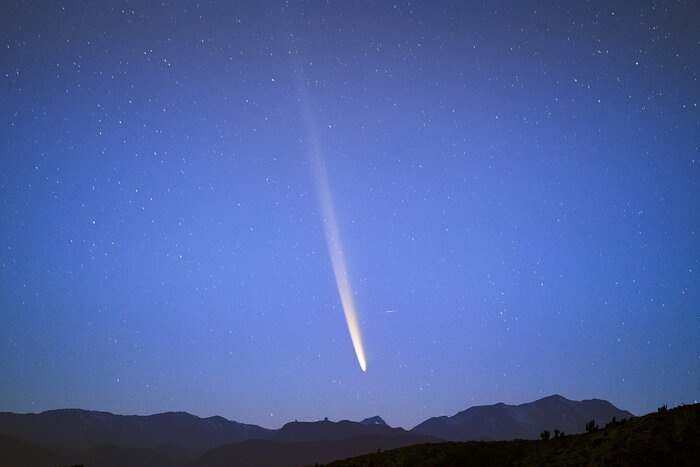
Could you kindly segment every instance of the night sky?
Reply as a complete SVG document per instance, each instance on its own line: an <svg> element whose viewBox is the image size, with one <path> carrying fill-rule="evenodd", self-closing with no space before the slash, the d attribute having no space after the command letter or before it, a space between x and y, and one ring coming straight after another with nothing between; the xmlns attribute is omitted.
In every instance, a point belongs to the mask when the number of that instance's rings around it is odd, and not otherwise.
<svg viewBox="0 0 700 467"><path fill-rule="evenodd" d="M556 392L571 399L604 398L637 414L698 399L700 382L700 7L695 1L423 2L338 1L324 2L76 2L2 1L0 16L0 410L26 412L72 407L131 414L182 411L276 428L291 420L359 419L379 414L391 425L409 428L431 416L451 414L478 404L527 402ZM361 370L348 331L331 258L334 247L344 259L347 275L339 280L351 290L368 364ZM328 234L334 217L337 239Z"/></svg>

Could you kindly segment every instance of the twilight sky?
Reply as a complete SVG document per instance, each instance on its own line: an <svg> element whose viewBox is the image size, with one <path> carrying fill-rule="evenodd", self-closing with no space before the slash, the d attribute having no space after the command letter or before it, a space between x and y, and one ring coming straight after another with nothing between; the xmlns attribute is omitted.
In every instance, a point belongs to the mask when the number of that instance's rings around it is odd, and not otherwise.
<svg viewBox="0 0 700 467"><path fill-rule="evenodd" d="M26 412L71 407L143 414L174 410L275 427L295 419L361 419L378 413L390 424L409 428L431 416L454 413L476 404L526 402L555 392L574 399L601 397L637 414L698 399L700 383L700 7L693 1L573 1L551 2L396 1L104 2L2 1L0 15L0 410ZM327 245L327 208L332 205L367 359L367 372L361 371L349 335Z"/></svg>

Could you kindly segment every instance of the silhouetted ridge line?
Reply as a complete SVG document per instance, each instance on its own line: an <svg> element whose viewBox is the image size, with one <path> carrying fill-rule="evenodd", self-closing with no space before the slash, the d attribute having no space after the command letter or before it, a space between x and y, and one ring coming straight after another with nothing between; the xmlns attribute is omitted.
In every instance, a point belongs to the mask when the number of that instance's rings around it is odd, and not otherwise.
<svg viewBox="0 0 700 467"><path fill-rule="evenodd" d="M444 440L538 438L543 429L570 434L583 431L586 424L593 418L601 427L614 417L618 420L633 416L603 400L571 401L557 394L532 402L519 405L496 404L469 408L451 417L443 416L429 419L409 431L389 426L378 414L358 422L345 420L339 421L291 422L276 430L235 422L220 416L201 418L185 412L168 412L150 415L117 415L106 412L71 409L50 410L37 414L0 413L0 446L7 455L0 457L0 467L83 464L92 467L181 467L186 464L192 467L212 467L234 465L275 466L313 464L384 450L424 443L436 443ZM23 462L24 458L33 459L32 463Z"/></svg>
<svg viewBox="0 0 700 467"><path fill-rule="evenodd" d="M471 407L450 417L444 416L431 418L414 427L411 432L434 436L451 441L486 440L538 439L541 431L558 429L571 434L584 432L586 421L594 419L604 423L615 417L619 419L633 417L631 413L616 407L607 401L597 399L573 401L558 395L553 395L535 401L518 405L509 405L502 403L491 405Z"/></svg>

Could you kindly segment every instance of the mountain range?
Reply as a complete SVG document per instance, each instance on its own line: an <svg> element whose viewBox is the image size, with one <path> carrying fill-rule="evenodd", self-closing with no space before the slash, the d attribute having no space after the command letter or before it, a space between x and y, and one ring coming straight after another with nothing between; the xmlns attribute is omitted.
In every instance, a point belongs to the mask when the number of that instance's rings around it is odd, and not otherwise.
<svg viewBox="0 0 700 467"><path fill-rule="evenodd" d="M536 401L519 405L508 405L501 403L493 405L472 407L451 417L444 416L430 418L410 430L415 433L435 436L448 441L468 441L473 440L494 441L518 439L537 439L544 429L562 431L567 434L576 434L584 431L586 422L593 419L600 423L609 422L614 416L617 420L632 418L631 412L619 409L607 401L598 399L573 401L558 395L554 395Z"/></svg>
<svg viewBox="0 0 700 467"><path fill-rule="evenodd" d="M146 448L170 454L179 459L190 460L217 446L252 439L266 439L275 432L255 425L248 425L228 420L222 417L201 418L184 412L170 412L146 416L124 415L116 415L112 413L74 409L49 410L39 414L30 414L0 413L0 432L25 441L41 445L60 453L67 453L97 448L102 446L109 445L132 448Z"/></svg>
<svg viewBox="0 0 700 467"><path fill-rule="evenodd" d="M0 466L56 466L64 464L75 464L96 467L122 466L179 467L258 466L311 465L368 453L416 444L448 441L526 439L537 438L542 430L559 430L571 434L584 431L586 422L593 419L602 424L613 419L629 418L633 415L603 400L572 401L556 395L521 405L498 404L470 408L451 417L444 416L428 419L409 431L388 426L378 415L358 422L342 421L291 422L276 430L231 421L221 417L202 418L183 412L173 412L144 416L123 415L75 409L53 410L37 414L0 413Z"/></svg>

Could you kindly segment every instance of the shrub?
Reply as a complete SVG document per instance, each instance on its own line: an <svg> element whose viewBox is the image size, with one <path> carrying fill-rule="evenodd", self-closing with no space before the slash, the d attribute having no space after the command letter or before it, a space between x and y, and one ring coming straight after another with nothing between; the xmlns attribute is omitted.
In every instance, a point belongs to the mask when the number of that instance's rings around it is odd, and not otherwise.
<svg viewBox="0 0 700 467"><path fill-rule="evenodd" d="M585 428L586 432L588 433L592 433L598 430L600 428L596 424L594 419L593 419L586 423Z"/></svg>
<svg viewBox="0 0 700 467"><path fill-rule="evenodd" d="M548 441L550 438L550 432L549 430L545 430L540 433L540 438L544 441Z"/></svg>

